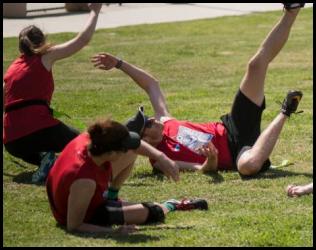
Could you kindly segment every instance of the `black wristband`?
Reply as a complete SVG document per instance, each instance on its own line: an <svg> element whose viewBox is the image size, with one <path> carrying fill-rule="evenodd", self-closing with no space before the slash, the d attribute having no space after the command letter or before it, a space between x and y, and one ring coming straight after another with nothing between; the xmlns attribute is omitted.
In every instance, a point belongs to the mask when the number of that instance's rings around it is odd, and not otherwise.
<svg viewBox="0 0 316 250"><path fill-rule="evenodd" d="M115 68L120 69L123 63L123 60L119 59L116 65L115 64Z"/></svg>

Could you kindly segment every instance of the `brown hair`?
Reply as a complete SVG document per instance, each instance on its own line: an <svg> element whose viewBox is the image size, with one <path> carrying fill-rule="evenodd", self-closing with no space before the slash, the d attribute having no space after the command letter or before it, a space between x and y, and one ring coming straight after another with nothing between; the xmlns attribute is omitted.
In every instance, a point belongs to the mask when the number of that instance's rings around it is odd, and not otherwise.
<svg viewBox="0 0 316 250"><path fill-rule="evenodd" d="M122 145L122 141L129 135L128 129L123 125L108 118L103 121L99 121L93 124L88 128L88 132L90 136L91 143L89 144L88 149L91 154L95 156L101 155L101 154L113 151L127 152L127 149Z"/></svg>
<svg viewBox="0 0 316 250"><path fill-rule="evenodd" d="M39 55L45 54L50 47L52 47L52 44L46 43L46 38L44 34L39 28L34 25L30 25L25 28L20 32L19 37L19 48L20 52L28 56L31 56L35 54L41 54Z"/></svg>

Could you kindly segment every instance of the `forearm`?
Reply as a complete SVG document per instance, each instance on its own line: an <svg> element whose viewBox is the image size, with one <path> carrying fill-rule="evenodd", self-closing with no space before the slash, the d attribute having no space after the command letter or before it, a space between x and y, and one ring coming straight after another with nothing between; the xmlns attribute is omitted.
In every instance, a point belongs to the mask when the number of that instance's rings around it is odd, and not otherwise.
<svg viewBox="0 0 316 250"><path fill-rule="evenodd" d="M313 193L313 182L305 186L306 193Z"/></svg>
<svg viewBox="0 0 316 250"><path fill-rule="evenodd" d="M141 69L124 61L121 66L120 69L134 80L136 84L138 84L141 88L145 90L150 99L152 106L154 109L156 115L154 116L170 116L169 112L167 108L166 101L164 95L161 90L160 87L158 80L153 77L153 76ZM160 117L155 117L158 118Z"/></svg>
<svg viewBox="0 0 316 250"><path fill-rule="evenodd" d="M120 69L129 76L142 88L147 92L148 92L152 84L153 85L157 85L159 83L158 82L153 76L141 69L133 65L128 63L129 62L124 61Z"/></svg>
<svg viewBox="0 0 316 250"><path fill-rule="evenodd" d="M156 161L160 161L158 160L162 157L166 157L164 153L158 150L150 145L144 141L142 139L141 144L141 145L137 150L136 148L135 153L139 154L140 155L147 156L147 157Z"/></svg>
<svg viewBox="0 0 316 250"><path fill-rule="evenodd" d="M88 20L82 31L78 34L76 38L81 42L83 46L89 43L94 33L96 26L98 18L98 13L94 11L91 11L89 15Z"/></svg>

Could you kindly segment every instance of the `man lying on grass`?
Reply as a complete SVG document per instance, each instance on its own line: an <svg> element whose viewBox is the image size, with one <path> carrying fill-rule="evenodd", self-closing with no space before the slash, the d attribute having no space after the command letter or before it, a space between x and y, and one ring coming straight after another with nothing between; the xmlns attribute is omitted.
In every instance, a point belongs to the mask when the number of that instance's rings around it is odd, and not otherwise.
<svg viewBox="0 0 316 250"><path fill-rule="evenodd" d="M264 91L265 79L268 67L271 62L278 54L284 46L288 38L292 26L303 4L284 4L284 14L265 39L255 55L250 59L246 72L235 97L230 113L221 117L222 122L195 123L187 121L180 121L172 117L167 108L165 98L156 79L144 71L109 54L100 54L93 57L92 61L96 67L105 70L109 70L115 67L120 69L134 80L139 86L145 90L149 97L155 112L154 117L148 119L141 108L137 113L127 124L129 129L140 134L142 139L166 154L170 158L176 161L181 170L200 170L204 172L223 170L238 170L242 176L252 176L269 168L271 164L269 158L280 134L284 124L291 114L295 113L302 96L301 91L289 91L282 104L281 111L268 127L261 133L260 129L262 113L265 108L265 98ZM161 168L160 163L152 160L152 164L157 170ZM145 123L145 129L141 129Z"/></svg>
<svg viewBox="0 0 316 250"><path fill-rule="evenodd" d="M142 224L163 222L167 213L177 210L208 209L207 201L199 199L191 200L187 199L180 201L172 199L162 204L148 202L138 203L129 203L118 200L114 190L118 190L129 176L137 156L139 154L154 158L165 168L167 175L171 176L176 182L179 178L179 173L175 163L159 151L141 140L137 133L129 132L126 126L108 119L93 124L89 127L87 132L82 133L68 144L57 159L47 178L46 187L49 201L53 215L58 223L67 227L68 231L118 233L126 234L136 231L135 224ZM122 225L116 229L112 228L113 224Z"/></svg>

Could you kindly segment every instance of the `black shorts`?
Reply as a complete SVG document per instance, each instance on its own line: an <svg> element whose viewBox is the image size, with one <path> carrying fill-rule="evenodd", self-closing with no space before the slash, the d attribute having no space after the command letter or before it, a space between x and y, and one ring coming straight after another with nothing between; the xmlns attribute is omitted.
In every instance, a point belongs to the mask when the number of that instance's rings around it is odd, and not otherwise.
<svg viewBox="0 0 316 250"><path fill-rule="evenodd" d="M53 151L57 153L62 151L67 144L81 133L73 128L68 126L61 122L54 126L42 129L28 135L9 142L4 145L6 149L10 154L27 162L35 165L39 165L41 161L40 152L46 152Z"/></svg>
<svg viewBox="0 0 316 250"><path fill-rule="evenodd" d="M253 146L259 136L261 132L261 123L262 113L265 108L265 99L260 107L254 103L239 90L236 95L233 103L231 113L225 115L221 117L221 118L228 133L228 142L230 150L233 160L233 167L237 170L237 165L236 160L239 153L244 146ZM260 171L261 172L266 170L270 167L271 163L269 159L267 159Z"/></svg>

